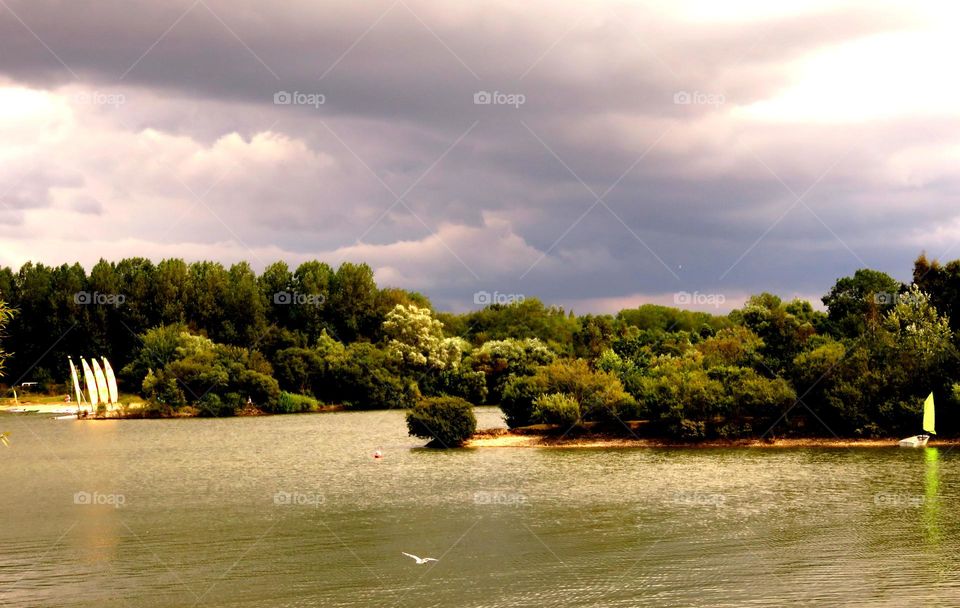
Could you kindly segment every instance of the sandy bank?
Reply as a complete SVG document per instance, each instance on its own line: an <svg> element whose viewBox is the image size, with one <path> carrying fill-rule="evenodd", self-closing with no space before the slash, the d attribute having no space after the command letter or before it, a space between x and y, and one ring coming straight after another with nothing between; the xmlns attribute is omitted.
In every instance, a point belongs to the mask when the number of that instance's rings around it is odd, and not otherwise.
<svg viewBox="0 0 960 608"><path fill-rule="evenodd" d="M898 439L891 438L883 439L794 438L775 439L771 441L750 439L732 440L715 440L691 443L657 439L644 439L589 435L573 437L561 437L541 434L512 432L505 429L480 430L466 443L464 447L477 448L674 448L791 448L810 447L833 448L882 448L896 447ZM929 447L936 447L960 445L960 439L931 439Z"/></svg>

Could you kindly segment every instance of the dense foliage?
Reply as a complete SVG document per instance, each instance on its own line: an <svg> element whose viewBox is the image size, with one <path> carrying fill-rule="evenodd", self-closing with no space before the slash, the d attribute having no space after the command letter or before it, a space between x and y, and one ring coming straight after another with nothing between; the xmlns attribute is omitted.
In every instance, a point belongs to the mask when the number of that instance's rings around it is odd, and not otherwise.
<svg viewBox="0 0 960 608"><path fill-rule="evenodd" d="M0 339L4 338L7 326L14 315L14 311L0 298ZM3 350L2 344L0 344L0 377L3 377L5 364L10 355L7 352Z"/></svg>
<svg viewBox="0 0 960 608"><path fill-rule="evenodd" d="M461 314L436 312L423 295L376 285L368 265L345 263L336 269L315 260L291 269L279 261L258 274L243 262L227 268L215 262L151 261L139 258L97 263L88 273L78 264L53 267L28 263L18 271L0 270L0 320L4 347L16 355L6 358L7 377L40 382L41 388L65 392L67 356L105 355L115 363L123 391L142 394L160 413L194 408L203 415L228 416L247 406L278 414L318 410L324 403L352 408L412 408L416 405L454 412L448 397L476 404L499 404L510 427L533 424L580 425L693 439L794 434L861 437L917 432L923 398L932 390L938 402L938 430L948 434L958 432L960 385L956 331L960 326L960 260L941 265L922 256L916 260L912 285L903 285L882 272L866 269L838 280L823 299L826 313L801 300L786 302L771 294L757 294L726 316L647 304L612 315L577 315L531 298Z"/></svg>
<svg viewBox="0 0 960 608"><path fill-rule="evenodd" d="M434 397L421 400L410 409L405 417L410 435L430 440L429 445L435 447L454 447L460 445L475 433L477 424L472 404L461 398L455 397Z"/></svg>

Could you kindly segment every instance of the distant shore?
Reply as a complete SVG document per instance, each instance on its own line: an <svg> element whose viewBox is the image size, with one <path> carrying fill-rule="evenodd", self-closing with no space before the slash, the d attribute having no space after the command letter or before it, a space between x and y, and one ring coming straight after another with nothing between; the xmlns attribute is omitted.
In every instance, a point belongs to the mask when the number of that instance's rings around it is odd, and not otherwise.
<svg viewBox="0 0 960 608"><path fill-rule="evenodd" d="M518 432L505 429L488 429L479 431L463 445L468 448L561 448L568 449L613 448L783 448L819 447L824 448L872 448L896 446L900 438L872 438L868 439L846 438L795 438L708 440L696 442L685 442L667 439L626 437L592 434L565 436L525 429ZM960 438L940 439L933 438L929 447L952 446L960 445Z"/></svg>
<svg viewBox="0 0 960 608"><path fill-rule="evenodd" d="M202 417L203 411L195 407L187 406L162 414L155 410L145 411L145 404L141 402L132 402L124 406L124 411L117 409L111 410L103 416L87 415L79 420L123 420L151 418L162 419L189 418ZM66 416L76 413L76 407L67 402L60 401L52 402L35 402L25 399L16 404L6 402L0 405L0 413L20 414L22 412L10 412L11 409L22 409L27 410L26 414L56 416ZM284 414L269 414L253 406L248 406L238 409L234 415L238 417L269 415L286 415ZM345 407L338 405L324 405L317 409L315 413L345 411Z"/></svg>

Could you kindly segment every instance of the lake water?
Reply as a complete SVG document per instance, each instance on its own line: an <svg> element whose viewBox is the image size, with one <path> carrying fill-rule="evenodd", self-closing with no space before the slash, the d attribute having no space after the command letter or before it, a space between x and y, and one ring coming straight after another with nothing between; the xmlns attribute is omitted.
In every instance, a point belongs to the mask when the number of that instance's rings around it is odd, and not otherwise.
<svg viewBox="0 0 960 608"><path fill-rule="evenodd" d="M623 606L960 606L960 501L960 450L846 449L497 449L438 451L420 449L421 441L407 437L402 412L388 411L231 419L68 422L27 415L0 415L0 431L11 431L11 448L0 448L0 606L414 607ZM498 425L497 411L481 407L481 427ZM440 560L417 566L403 551ZM380 461L370 457L379 448L386 456Z"/></svg>

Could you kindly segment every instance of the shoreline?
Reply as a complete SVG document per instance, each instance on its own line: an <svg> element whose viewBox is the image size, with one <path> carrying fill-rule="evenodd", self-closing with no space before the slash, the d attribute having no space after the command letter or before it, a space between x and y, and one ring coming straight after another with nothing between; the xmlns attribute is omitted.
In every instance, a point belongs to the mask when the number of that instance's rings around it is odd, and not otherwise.
<svg viewBox="0 0 960 608"><path fill-rule="evenodd" d="M76 419L82 421L105 420L171 419L194 418L202 418L199 408L188 406L169 414L161 415L144 415L145 404L141 402L126 404L127 411L124 415L118 410L112 410L105 416L90 415ZM47 403L35 403L28 401L21 401L19 405L11 404L0 405L0 413L5 413L13 415L64 416L76 413L76 408L65 402ZM295 413L269 413L254 407L244 407L238 409L233 417L274 416L292 415ZM296 414L333 412L348 411L342 405L325 405L312 412L299 412ZM31 411L25 412L11 412L10 409L24 408ZM67 409L73 410L69 412L61 411Z"/></svg>
<svg viewBox="0 0 960 608"><path fill-rule="evenodd" d="M810 437L806 438L752 439L707 440L698 442L686 442L668 439L623 437L619 436L587 435L559 437L544 433L516 432L505 429L487 429L478 431L464 443L464 448L546 448L569 449L636 448L700 449L721 448L745 448L756 449L785 448L883 448L898 447L899 438L872 438L868 439L828 437L824 438ZM945 447L960 446L960 437L940 440L932 439L930 447Z"/></svg>

